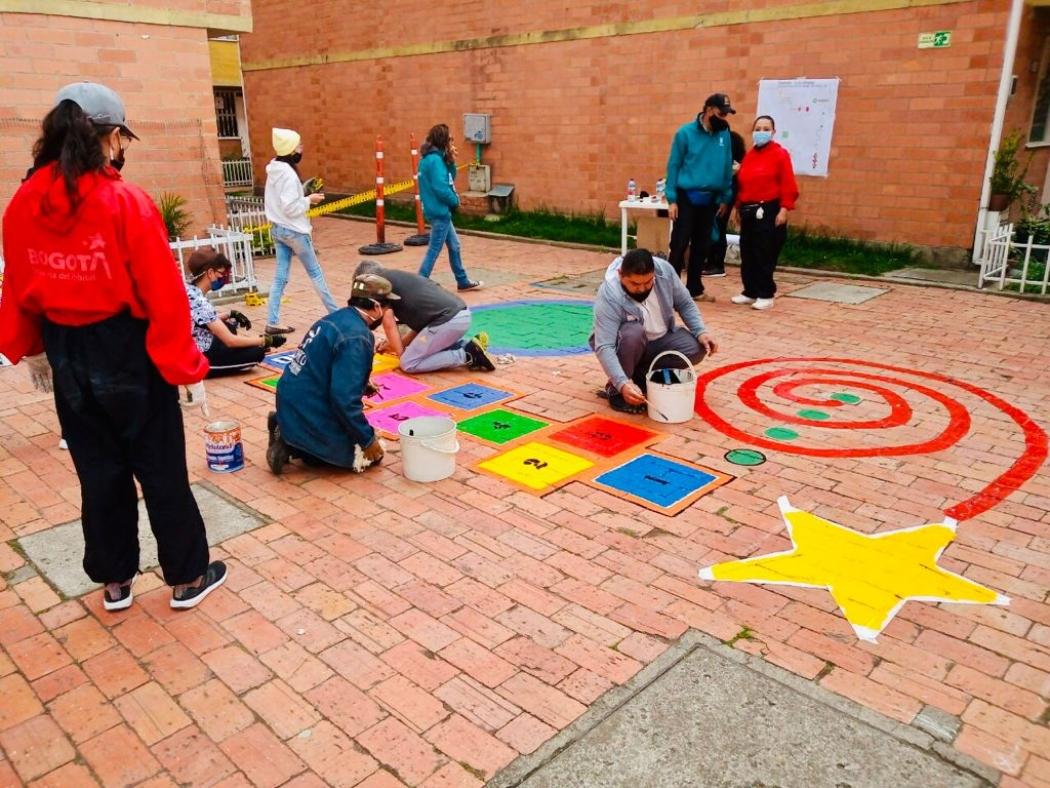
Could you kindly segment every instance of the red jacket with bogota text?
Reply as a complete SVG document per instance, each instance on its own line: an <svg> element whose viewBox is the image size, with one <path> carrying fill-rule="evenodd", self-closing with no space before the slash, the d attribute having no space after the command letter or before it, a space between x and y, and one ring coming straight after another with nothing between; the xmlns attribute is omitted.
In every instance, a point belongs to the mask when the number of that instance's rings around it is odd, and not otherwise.
<svg viewBox="0 0 1050 788"><path fill-rule="evenodd" d="M188 301L181 276L167 241L165 226L155 205L143 190L122 180L113 168L83 175L77 184L81 200L75 208L71 205L63 179L54 164L37 170L17 191L3 216L3 254L6 265L0 302L0 352L13 363L42 351L41 318L63 325L80 326L98 322L125 311L148 322L146 345L148 354L165 380L174 386L200 382L210 368L192 338Z"/></svg>

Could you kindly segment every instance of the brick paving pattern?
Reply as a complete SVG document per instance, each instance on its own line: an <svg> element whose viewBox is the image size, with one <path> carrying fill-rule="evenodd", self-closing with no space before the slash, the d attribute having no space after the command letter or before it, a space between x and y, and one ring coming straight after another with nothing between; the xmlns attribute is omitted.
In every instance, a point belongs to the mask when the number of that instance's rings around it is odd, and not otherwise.
<svg viewBox="0 0 1050 788"><path fill-rule="evenodd" d="M940 520L944 508L974 494L1009 467L1024 447L1016 425L975 396L951 391L971 413L972 427L953 447L931 454L822 458L764 449L769 462L752 468L728 465L722 455L744 445L699 420L661 428L660 453L738 476L671 518L575 481L542 497L471 467L501 449L465 435L455 476L427 486L405 480L396 453L364 476L293 467L278 479L265 468L265 417L274 397L235 378L208 383L212 414L241 420L248 467L235 475L215 476L205 468L199 415L186 418L191 475L269 517L268 524L214 548L232 567L228 583L193 612L170 611L168 591L152 572L140 579L131 610L108 615L97 593L63 600L24 561L11 541L78 517L79 492L68 454L59 451L53 404L18 370L1 371L0 389L0 785L322 785L474 787L578 718L603 692L628 680L690 627L733 641L734 645L906 724L929 706L962 719L953 747L1002 772L1002 786L1050 784L1050 602L1050 482L1045 469L992 509L962 522L940 565L1012 597L1009 608L909 602L874 645L858 641L826 590L700 582L699 567L789 547L776 497L855 529L873 533ZM763 314L728 304L736 283L733 274L710 285L719 302L701 306L724 350L700 369L749 360L823 356L871 361L948 376L992 392L1038 420L1050 413L1050 372L1043 358L1050 336L1047 306L968 293L893 285L888 293L856 307L790 298ZM593 392L603 381L592 356L521 359L484 379L524 395L506 407L555 424L606 411ZM466 265L507 272L506 283L466 296L472 304L551 296L529 282L602 268L609 255L465 236ZM333 290L346 294L359 245L372 240L371 226L331 219L317 222L319 254ZM708 402L725 419L755 434L778 424L745 407L728 381L711 391ZM281 317L303 331L321 309L298 266ZM799 440L834 447L882 445L879 433L798 426ZM905 393L913 410L909 439L925 441L944 429L945 413L936 404ZM454 371L424 376L437 389L477 377ZM382 262L413 269L423 250L407 250ZM785 292L819 278L782 276ZM885 407L864 402L861 417L882 418ZM264 308L241 308L261 325ZM273 263L260 262L261 280L268 281Z"/></svg>

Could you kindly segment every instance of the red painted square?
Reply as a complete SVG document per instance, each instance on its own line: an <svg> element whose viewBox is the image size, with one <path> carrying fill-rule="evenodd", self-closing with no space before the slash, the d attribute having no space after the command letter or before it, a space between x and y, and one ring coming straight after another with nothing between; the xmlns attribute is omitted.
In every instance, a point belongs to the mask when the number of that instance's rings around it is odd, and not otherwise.
<svg viewBox="0 0 1050 788"><path fill-rule="evenodd" d="M618 421L593 415L550 435L549 438L604 457L611 457L630 448L646 444L659 437L659 433Z"/></svg>

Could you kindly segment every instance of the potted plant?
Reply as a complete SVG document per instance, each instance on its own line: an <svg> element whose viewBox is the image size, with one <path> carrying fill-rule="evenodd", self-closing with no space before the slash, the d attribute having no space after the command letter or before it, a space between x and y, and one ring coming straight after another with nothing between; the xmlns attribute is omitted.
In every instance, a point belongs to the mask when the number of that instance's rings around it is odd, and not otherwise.
<svg viewBox="0 0 1050 788"><path fill-rule="evenodd" d="M1032 157L1030 153L1023 167L1017 156L1024 141L1021 132L1017 130L1008 134L1004 137L995 153L993 170L990 179L990 196L987 209L994 211L1003 211L1009 208L1019 197L1035 189L1024 181Z"/></svg>
<svg viewBox="0 0 1050 788"><path fill-rule="evenodd" d="M170 241L178 240L189 228L193 222L191 214L186 210L187 201L179 195L171 192L166 192L160 195L158 207L167 229Z"/></svg>

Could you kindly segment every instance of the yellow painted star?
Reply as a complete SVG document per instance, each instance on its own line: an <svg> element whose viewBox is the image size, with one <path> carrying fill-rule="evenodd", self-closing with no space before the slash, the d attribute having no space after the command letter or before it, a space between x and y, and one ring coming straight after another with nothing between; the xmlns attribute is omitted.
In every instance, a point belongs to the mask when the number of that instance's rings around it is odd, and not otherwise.
<svg viewBox="0 0 1050 788"><path fill-rule="evenodd" d="M907 600L1006 605L1009 598L937 566L938 557L955 536L956 521L952 520L871 535L861 533L792 507L785 496L777 500L793 543L793 550L743 560L720 563L700 570L700 579L827 588L860 639L874 642Z"/></svg>

